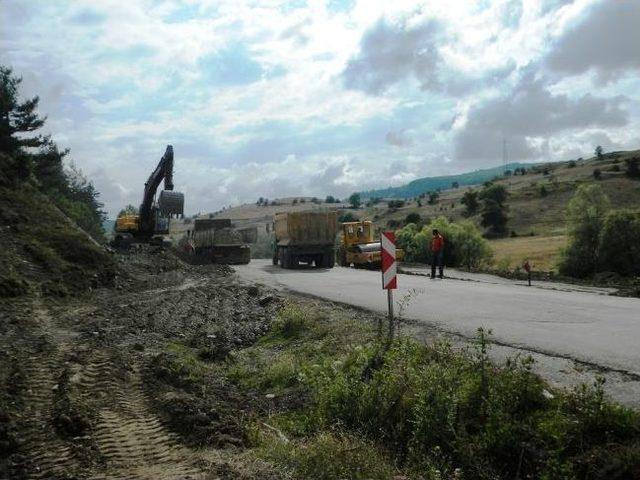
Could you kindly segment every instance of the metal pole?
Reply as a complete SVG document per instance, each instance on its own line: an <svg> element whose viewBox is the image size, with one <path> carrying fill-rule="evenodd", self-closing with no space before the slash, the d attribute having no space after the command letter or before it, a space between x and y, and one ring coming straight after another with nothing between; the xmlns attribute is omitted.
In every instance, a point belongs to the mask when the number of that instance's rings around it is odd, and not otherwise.
<svg viewBox="0 0 640 480"><path fill-rule="evenodd" d="M393 340L394 332L394 324L393 301L393 289L387 289L388 295L388 299L389 321L389 330L388 339L390 343Z"/></svg>

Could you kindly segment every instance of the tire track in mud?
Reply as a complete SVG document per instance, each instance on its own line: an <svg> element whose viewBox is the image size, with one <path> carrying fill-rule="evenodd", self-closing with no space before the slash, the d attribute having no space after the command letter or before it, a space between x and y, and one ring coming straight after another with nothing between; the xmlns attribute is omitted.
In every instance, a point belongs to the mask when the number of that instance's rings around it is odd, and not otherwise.
<svg viewBox="0 0 640 480"><path fill-rule="evenodd" d="M122 353L112 347L98 347L92 350L89 345L79 343L76 332L59 327L57 320L40 302L35 302L33 311L36 327L31 333L33 341L42 342L43 348L24 358L22 373L24 381L21 390L22 411L20 425L20 453L14 465L16 478L39 479L74 478L160 480L205 479L206 475L195 466L196 458L193 452L182 446L149 409L139 371L131 359L122 359ZM61 438L55 429L56 401L63 384L62 375L66 371L68 375L65 393L71 402L85 405L94 413L92 424L83 438ZM88 445L93 445L95 450L89 463L86 456Z"/></svg>
<svg viewBox="0 0 640 480"><path fill-rule="evenodd" d="M53 423L55 413L54 408L55 393L59 387L60 375L64 367L64 360L68 353L67 340L75 337L75 333L57 327L48 309L43 306L40 300L36 299L31 306L31 319L35 327L28 335L34 343L43 347L38 351L29 353L21 359L21 374L23 381L20 398L22 409L19 415L20 433L20 453L13 465L14 472L19 478L44 479L67 477L78 470L79 465L71 445L56 434Z"/></svg>
<svg viewBox="0 0 640 480"><path fill-rule="evenodd" d="M24 458L17 466L28 478L37 479L60 478L78 470L79 465L74 455L72 447L55 435L52 423L54 414L53 393L58 386L57 375L59 371L64 352L59 351L47 355L47 357L30 357L29 362L25 365L24 374L27 381L23 398L24 406L21 439Z"/></svg>
<svg viewBox="0 0 640 480"><path fill-rule="evenodd" d="M135 368L122 379L114 378L113 373L119 367L106 357L105 353L98 353L84 370L78 383L80 395L86 398L93 398L101 404L98 410L97 421L93 431L93 438L105 461L104 467L95 472L88 478L97 479L156 479L160 480L197 479L205 478L204 473L194 466L195 458L189 450L180 446L175 437L148 408L139 371Z"/></svg>

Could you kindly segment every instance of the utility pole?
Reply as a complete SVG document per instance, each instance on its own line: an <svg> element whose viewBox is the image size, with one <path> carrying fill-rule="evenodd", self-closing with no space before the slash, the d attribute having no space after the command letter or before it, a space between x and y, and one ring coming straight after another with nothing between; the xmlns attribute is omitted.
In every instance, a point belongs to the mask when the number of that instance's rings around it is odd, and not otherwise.
<svg viewBox="0 0 640 480"><path fill-rule="evenodd" d="M507 145L506 138L503 137L503 163L503 174L506 174L508 161L507 152Z"/></svg>

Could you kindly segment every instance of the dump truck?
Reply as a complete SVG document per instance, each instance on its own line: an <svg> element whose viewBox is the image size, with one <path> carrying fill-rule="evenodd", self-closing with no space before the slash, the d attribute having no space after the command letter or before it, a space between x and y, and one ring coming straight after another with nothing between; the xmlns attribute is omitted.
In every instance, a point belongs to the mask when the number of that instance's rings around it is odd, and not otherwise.
<svg viewBox="0 0 640 480"><path fill-rule="evenodd" d="M355 222L346 222L341 224L342 234L341 242L338 253L338 261L341 266L349 266L371 268L379 268L381 264L381 242L375 239L375 228L371 221L364 220ZM396 248L396 259L400 261L404 259L404 250Z"/></svg>
<svg viewBox="0 0 640 480"><path fill-rule="evenodd" d="M229 219L195 219L193 232L189 233L188 244L192 263L199 264L215 263L220 264L249 264L251 255L250 248L243 240L241 233L234 229Z"/></svg>
<svg viewBox="0 0 640 480"><path fill-rule="evenodd" d="M274 218L275 243L273 254L273 264L286 269L295 268L302 262L320 268L333 268L335 261L335 240L338 229L337 211L310 210L309 211L277 213Z"/></svg>

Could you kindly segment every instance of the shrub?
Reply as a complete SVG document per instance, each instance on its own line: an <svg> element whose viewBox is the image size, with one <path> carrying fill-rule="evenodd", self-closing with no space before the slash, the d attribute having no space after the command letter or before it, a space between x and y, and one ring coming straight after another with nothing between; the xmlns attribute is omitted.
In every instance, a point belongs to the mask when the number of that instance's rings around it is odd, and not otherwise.
<svg viewBox="0 0 640 480"><path fill-rule="evenodd" d="M388 208L392 209L401 208L405 206L405 201L403 200L392 200L388 201Z"/></svg>
<svg viewBox="0 0 640 480"><path fill-rule="evenodd" d="M603 271L609 271L629 276L640 274L640 215L629 211L617 211L608 213L599 236L598 255L598 270Z"/></svg>
<svg viewBox="0 0 640 480"><path fill-rule="evenodd" d="M436 477L427 474L427 478L454 478L455 474L474 479L538 478L555 479L596 478L594 472L608 472L616 479L632 478L638 457L637 431L640 426L640 416L630 410L610 404L604 399L601 382L577 388L572 392L549 395L542 381L532 373L533 360L529 357L510 359L500 368L489 363L487 334L480 329L474 349L458 354L447 344L424 346L410 340L398 340L387 350L380 351L374 347L355 349L339 366L327 361L314 378L317 418L322 425L334 428L338 426L360 434L379 445L383 445L413 470L425 473L437 468L441 476ZM616 444L615 450L607 447Z"/></svg>
<svg viewBox="0 0 640 480"><path fill-rule="evenodd" d="M465 216L469 217L476 214L480 206L478 199L478 193L472 190L468 190L470 191L465 192L460 202L465 206Z"/></svg>
<svg viewBox="0 0 640 480"><path fill-rule="evenodd" d="M490 261L492 255L490 247L472 222L451 223L444 217L439 217L420 229L413 222L396 232L397 245L404 249L408 261L428 263L431 261L431 252L430 248L433 229L438 229L445 239L444 261L447 266L462 266L470 270L480 267L484 262Z"/></svg>
<svg viewBox="0 0 640 480"><path fill-rule="evenodd" d="M347 212L342 214L338 217L338 221L342 223L359 221L358 220L358 219L354 214L350 212Z"/></svg>
<svg viewBox="0 0 640 480"><path fill-rule="evenodd" d="M405 224L409 224L411 223L416 224L420 223L421 219L421 216L417 213L416 212L412 212L405 217Z"/></svg>
<svg viewBox="0 0 640 480"><path fill-rule="evenodd" d="M568 168L575 168L576 166L576 161L574 160L570 160L567 165Z"/></svg>
<svg viewBox="0 0 640 480"><path fill-rule="evenodd" d="M584 277L595 272L598 264L598 255L600 234L602 230L605 217L609 209L609 201L599 184L580 185L570 202L567 209L569 244L567 248L563 253L560 265L560 273L571 276Z"/></svg>
<svg viewBox="0 0 640 480"><path fill-rule="evenodd" d="M541 197L546 197L548 194L548 192L545 186L546 185L540 185L539 189L539 193Z"/></svg>
<svg viewBox="0 0 640 480"><path fill-rule="evenodd" d="M599 180L602 178L602 173L600 169L598 168L597 168L593 170L593 175L594 179Z"/></svg>
<svg viewBox="0 0 640 480"><path fill-rule="evenodd" d="M625 159L626 167L626 175L632 178L640 178L640 158L636 157Z"/></svg>
<svg viewBox="0 0 640 480"><path fill-rule="evenodd" d="M280 310L277 319L273 322L272 329L275 333L280 335L285 338L293 338L299 336L302 332L308 328L310 321L310 313L302 309L299 305L293 304L289 304Z"/></svg>

